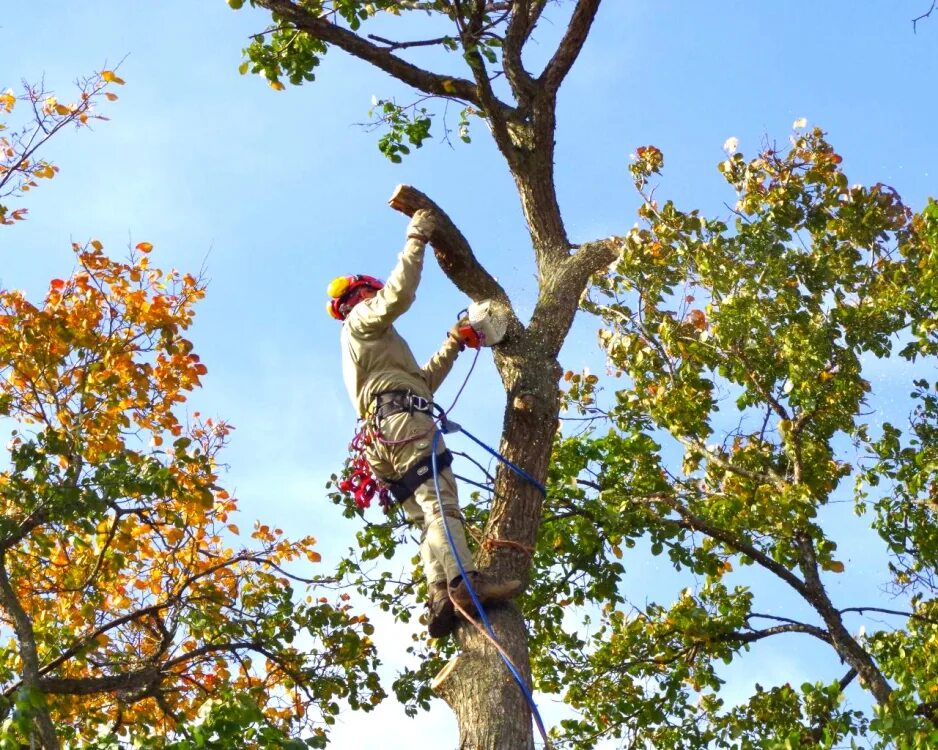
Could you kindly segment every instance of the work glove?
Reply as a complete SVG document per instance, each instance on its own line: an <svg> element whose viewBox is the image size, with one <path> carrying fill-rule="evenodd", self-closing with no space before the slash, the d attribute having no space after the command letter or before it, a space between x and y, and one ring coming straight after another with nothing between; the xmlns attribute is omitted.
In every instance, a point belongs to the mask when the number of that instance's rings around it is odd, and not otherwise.
<svg viewBox="0 0 938 750"><path fill-rule="evenodd" d="M447 334L456 340L460 343L460 351L468 346L469 348L476 349L480 348L481 342L479 336L471 326L467 317L461 317L453 326Z"/></svg>
<svg viewBox="0 0 938 750"><path fill-rule="evenodd" d="M417 239L425 242L429 240L436 228L436 221L432 213L425 209L421 209L415 212L407 228L406 236L410 239Z"/></svg>

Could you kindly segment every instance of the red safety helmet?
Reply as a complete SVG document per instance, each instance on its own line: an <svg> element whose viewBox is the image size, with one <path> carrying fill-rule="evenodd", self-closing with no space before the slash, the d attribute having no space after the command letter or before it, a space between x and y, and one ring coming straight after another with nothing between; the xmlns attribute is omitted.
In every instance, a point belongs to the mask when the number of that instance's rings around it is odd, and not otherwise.
<svg viewBox="0 0 938 750"><path fill-rule="evenodd" d="M332 298L327 304L327 310L334 319L341 321L345 319L353 307L361 300L360 291L365 288L377 291L383 288L383 282L376 278L368 275L358 274L360 275L341 276L332 280L327 288L327 294Z"/></svg>

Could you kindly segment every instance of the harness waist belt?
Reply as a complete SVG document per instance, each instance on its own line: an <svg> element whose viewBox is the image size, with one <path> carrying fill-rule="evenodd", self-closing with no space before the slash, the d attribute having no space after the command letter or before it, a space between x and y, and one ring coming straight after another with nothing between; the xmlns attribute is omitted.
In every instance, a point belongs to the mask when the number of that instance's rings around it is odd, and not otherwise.
<svg viewBox="0 0 938 750"><path fill-rule="evenodd" d="M376 394L374 398L374 418L378 421L396 414L404 412L412 413L417 412L430 414L433 404L431 400L410 391L400 390L393 390Z"/></svg>
<svg viewBox="0 0 938 750"><path fill-rule="evenodd" d="M400 479L392 481L384 481L396 502L403 502L413 495L420 485L432 478L432 462L433 458L431 454L420 460L408 469ZM437 455L437 470L441 471L449 467L453 460L453 455L448 449Z"/></svg>

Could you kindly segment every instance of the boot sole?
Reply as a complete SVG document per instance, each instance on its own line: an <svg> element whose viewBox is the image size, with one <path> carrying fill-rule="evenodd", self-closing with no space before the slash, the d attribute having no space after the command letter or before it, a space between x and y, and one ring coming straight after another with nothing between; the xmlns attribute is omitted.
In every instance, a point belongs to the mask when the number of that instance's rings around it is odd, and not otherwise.
<svg viewBox="0 0 938 750"><path fill-rule="evenodd" d="M521 587L521 582L517 580L513 580L495 584L487 584L483 592L475 590L476 595L481 603L485 605L506 601L520 593ZM468 590L463 587L455 594L449 595L454 604L468 611L474 610L474 604Z"/></svg>

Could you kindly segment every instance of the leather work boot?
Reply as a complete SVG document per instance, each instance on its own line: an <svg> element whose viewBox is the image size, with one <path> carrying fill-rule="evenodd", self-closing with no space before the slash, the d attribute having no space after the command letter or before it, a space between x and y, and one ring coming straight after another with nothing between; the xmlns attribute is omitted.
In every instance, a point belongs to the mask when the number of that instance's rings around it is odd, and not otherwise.
<svg viewBox="0 0 938 750"><path fill-rule="evenodd" d="M455 629L458 623L458 619L448 593L448 586L444 580L430 585L429 590L427 624L429 635L434 638L442 638L451 634Z"/></svg>
<svg viewBox="0 0 938 750"><path fill-rule="evenodd" d="M473 571L467 574L477 597L483 605L507 600L518 594L521 589L521 583L518 579L498 582L482 572ZM475 613L475 607L464 580L461 577L450 586L449 595L453 602L471 614Z"/></svg>

